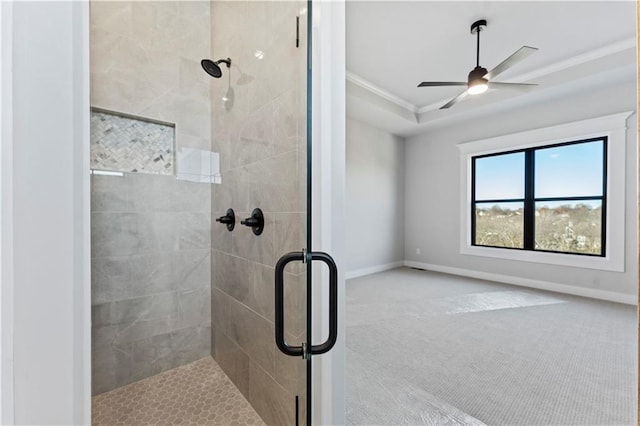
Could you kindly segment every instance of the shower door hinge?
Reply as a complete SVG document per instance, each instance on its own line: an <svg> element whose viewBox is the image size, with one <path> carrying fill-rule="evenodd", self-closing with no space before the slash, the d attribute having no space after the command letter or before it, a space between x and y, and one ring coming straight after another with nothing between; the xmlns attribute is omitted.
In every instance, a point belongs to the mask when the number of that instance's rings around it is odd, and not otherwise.
<svg viewBox="0 0 640 426"><path fill-rule="evenodd" d="M296 48L299 48L299 29L300 17L298 16L296 16Z"/></svg>

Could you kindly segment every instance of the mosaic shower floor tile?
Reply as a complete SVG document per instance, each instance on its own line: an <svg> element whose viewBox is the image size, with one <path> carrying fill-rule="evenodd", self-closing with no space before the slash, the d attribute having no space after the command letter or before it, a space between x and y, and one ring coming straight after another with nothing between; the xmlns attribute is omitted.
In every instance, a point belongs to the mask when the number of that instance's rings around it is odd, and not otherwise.
<svg viewBox="0 0 640 426"><path fill-rule="evenodd" d="M255 411L214 360L209 357L93 397L92 424L97 425L260 425L264 423Z"/></svg>

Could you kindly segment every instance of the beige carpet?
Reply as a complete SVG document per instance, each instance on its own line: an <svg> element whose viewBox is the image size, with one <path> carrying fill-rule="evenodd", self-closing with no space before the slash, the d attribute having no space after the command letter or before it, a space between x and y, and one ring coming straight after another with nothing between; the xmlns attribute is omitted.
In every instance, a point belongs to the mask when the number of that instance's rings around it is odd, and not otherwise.
<svg viewBox="0 0 640 426"><path fill-rule="evenodd" d="M347 423L352 424L479 424L504 425L636 425L636 384L637 324L635 307L430 272L402 268L347 281L347 336Z"/></svg>

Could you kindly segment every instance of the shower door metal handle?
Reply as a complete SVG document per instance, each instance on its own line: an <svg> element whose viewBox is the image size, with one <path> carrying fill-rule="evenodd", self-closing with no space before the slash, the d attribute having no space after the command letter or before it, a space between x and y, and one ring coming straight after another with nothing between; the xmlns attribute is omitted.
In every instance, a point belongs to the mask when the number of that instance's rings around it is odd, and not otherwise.
<svg viewBox="0 0 640 426"><path fill-rule="evenodd" d="M298 261L305 262L305 252L291 252L284 255L278 260L275 270L275 337L276 343L281 352L287 355L294 356L318 355L323 354L331 350L337 341L338 320L337 311L337 294L338 280L337 267L334 260L329 254L322 252L311 252L306 255L308 261L319 260L325 263L329 269L329 335L326 341L320 344L311 346L310 350L305 354L305 346L292 346L287 343L284 337L284 270L287 264L294 261Z"/></svg>
<svg viewBox="0 0 640 426"><path fill-rule="evenodd" d="M337 301L338 279L337 267L334 260L329 254L322 252L310 252L310 260L319 260L325 263L329 269L329 334L326 341L318 345L311 345L311 355L318 355L323 354L331 350L337 341L337 333L338 327L337 323L338 319Z"/></svg>
<svg viewBox="0 0 640 426"><path fill-rule="evenodd" d="M287 264L294 261L304 262L305 258L305 252L291 252L282 256L278 261L275 268L275 338L277 346L282 353L291 356L305 356L303 346L290 346L286 341L284 335L284 270Z"/></svg>

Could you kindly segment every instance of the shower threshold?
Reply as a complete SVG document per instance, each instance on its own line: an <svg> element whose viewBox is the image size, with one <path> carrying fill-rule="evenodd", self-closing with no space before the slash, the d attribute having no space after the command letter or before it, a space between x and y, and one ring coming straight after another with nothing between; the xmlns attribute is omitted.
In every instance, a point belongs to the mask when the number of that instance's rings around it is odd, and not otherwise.
<svg viewBox="0 0 640 426"><path fill-rule="evenodd" d="M240 392L211 357L207 357L194 362L93 397L92 425L129 425L150 424L159 425L163 424L180 425L265 425L262 420Z"/></svg>

